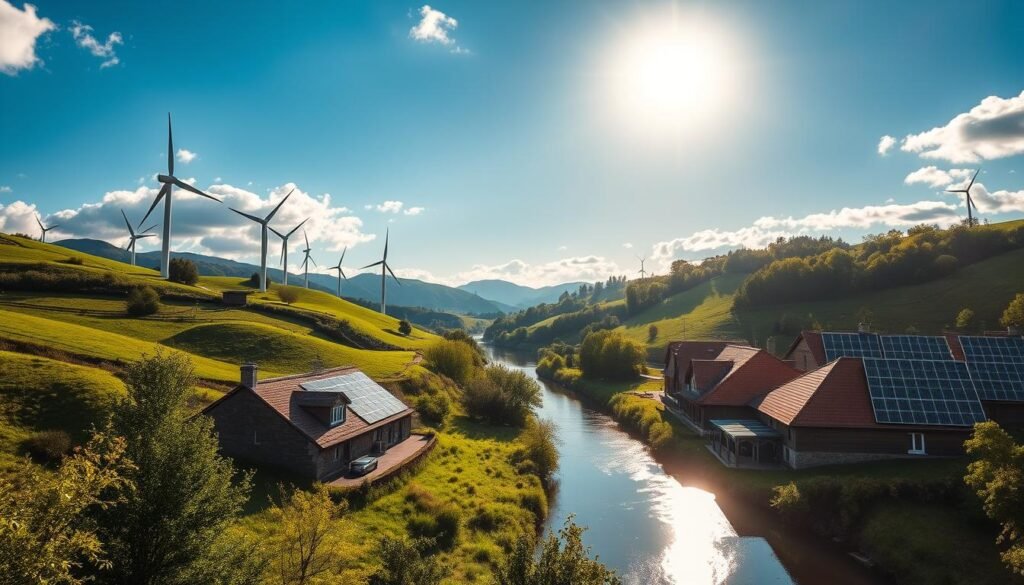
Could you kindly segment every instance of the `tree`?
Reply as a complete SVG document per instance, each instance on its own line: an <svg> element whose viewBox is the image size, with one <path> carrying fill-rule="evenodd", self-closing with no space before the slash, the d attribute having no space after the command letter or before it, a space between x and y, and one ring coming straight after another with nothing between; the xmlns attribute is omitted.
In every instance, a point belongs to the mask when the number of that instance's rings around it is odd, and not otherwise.
<svg viewBox="0 0 1024 585"><path fill-rule="evenodd" d="M658 328L655 324L651 324L648 329L648 338L649 342L654 342L657 337L659 332Z"/></svg>
<svg viewBox="0 0 1024 585"><path fill-rule="evenodd" d="M382 565L369 579L369 585L438 585L450 572L451 568L425 553L434 547L432 539L424 538L409 540L392 538L385 536L380 543L379 549Z"/></svg>
<svg viewBox="0 0 1024 585"><path fill-rule="evenodd" d="M523 371L511 369L503 365L497 364L484 367L464 386L463 403L468 413L472 416L484 419L493 424L505 424L517 426L523 426L529 418L533 408L541 405L540 386L536 381L526 375Z"/></svg>
<svg viewBox="0 0 1024 585"><path fill-rule="evenodd" d="M277 289L278 298L283 302L290 305L297 301L300 295L298 287L290 286L282 286Z"/></svg>
<svg viewBox="0 0 1024 585"><path fill-rule="evenodd" d="M248 285L254 287L259 287L260 283L260 273L254 271L251 275L247 282ZM266 281L268 287L273 283L269 274L268 274Z"/></svg>
<svg viewBox="0 0 1024 585"><path fill-rule="evenodd" d="M59 583L75 585L87 581L78 574L83 566L108 567L110 563L103 544L97 535L95 523L87 513L91 508L107 508L117 503L122 489L129 485L124 473L132 467L124 456L125 442L98 432L87 445L65 459L54 474L28 462L14 474L0 476L0 585Z"/></svg>
<svg viewBox="0 0 1024 585"><path fill-rule="evenodd" d="M473 374L475 359L474 352L470 346L460 341L443 339L426 348L425 353L427 364L434 372L441 374L460 384L464 384Z"/></svg>
<svg viewBox="0 0 1024 585"><path fill-rule="evenodd" d="M1003 313L1001 319L1001 323L1006 327L1013 327L1019 329L1024 329L1024 293L1018 293L1015 297L1009 304Z"/></svg>
<svg viewBox="0 0 1024 585"><path fill-rule="evenodd" d="M1001 556L1004 563L1014 572L1024 575L1024 499L1020 495L1024 490L1024 446L1017 444L1009 434L992 420L976 424L972 437L965 442L966 451L976 459L968 465L965 481L977 494L982 501L985 513L993 520L1001 524L1002 530L997 542L1007 545Z"/></svg>
<svg viewBox="0 0 1024 585"><path fill-rule="evenodd" d="M275 576L274 580L284 585L303 585L328 581L329 576L339 571L342 565L341 550L342 525L338 521L347 509L347 502L334 503L325 485L317 484L312 491L292 490L290 494L281 489L280 502L269 511L279 529L273 540L272 572Z"/></svg>
<svg viewBox="0 0 1024 585"><path fill-rule="evenodd" d="M197 283L199 278L198 270L194 262L181 258L176 258L170 260L169 271L169 280L180 283L189 285L193 285Z"/></svg>
<svg viewBox="0 0 1024 585"><path fill-rule="evenodd" d="M190 360L181 353L158 353L127 366L124 377L127 393L113 408L112 431L126 440L126 454L137 466L125 475L134 485L118 505L104 510L98 515L103 540L109 543L112 565L106 575L112 582L146 585L183 583L198 565L218 564L211 556L226 549L216 545L228 526L234 521L248 497L251 477L247 474L237 478L231 461L219 455L210 419L192 415L191 403L196 380ZM249 567L235 566L241 572Z"/></svg>
<svg viewBox="0 0 1024 585"><path fill-rule="evenodd" d="M158 293L150 286L134 287L129 290L126 303L126 309L128 314L135 317L145 316L153 314L159 310L160 300Z"/></svg>
<svg viewBox="0 0 1024 585"><path fill-rule="evenodd" d="M547 485L559 465L559 455L556 444L557 426L553 421L531 417L520 437L524 456L533 463L537 476Z"/></svg>
<svg viewBox="0 0 1024 585"><path fill-rule="evenodd" d="M969 308L964 308L957 315L955 323L956 328L963 331L969 331L974 329L976 316L974 311Z"/></svg>
<svg viewBox="0 0 1024 585"><path fill-rule="evenodd" d="M407 336L412 333L412 327L408 320L403 319L400 320L398 329L401 334Z"/></svg>
<svg viewBox="0 0 1024 585"><path fill-rule="evenodd" d="M498 585L539 585L558 584L587 585L621 585L620 581L614 572L598 561L598 557L589 558L589 548L582 545L582 535L585 529L575 524L571 514L557 535L551 534L541 545L541 554L539 559L535 558L532 542L527 539L519 539L513 547L503 565L497 570L496 579Z"/></svg>
<svg viewBox="0 0 1024 585"><path fill-rule="evenodd" d="M579 361L584 376L591 378L601 378L615 380L628 380L637 377L645 368L645 350L640 344L625 337L617 331L602 330L587 334L580 348Z"/></svg>

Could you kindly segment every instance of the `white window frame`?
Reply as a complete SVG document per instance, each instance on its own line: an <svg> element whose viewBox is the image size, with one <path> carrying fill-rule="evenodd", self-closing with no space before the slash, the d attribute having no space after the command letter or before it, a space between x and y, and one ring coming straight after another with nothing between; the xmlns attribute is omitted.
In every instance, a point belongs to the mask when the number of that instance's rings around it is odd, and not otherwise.
<svg viewBox="0 0 1024 585"><path fill-rule="evenodd" d="M330 421L331 427L345 422L346 416L345 405L341 405L332 407L330 415Z"/></svg>
<svg viewBox="0 0 1024 585"><path fill-rule="evenodd" d="M926 450L925 435L922 433L911 432L913 433L909 433L911 440L911 447L908 451L908 454L917 455L923 455L927 454Z"/></svg>
<svg viewBox="0 0 1024 585"><path fill-rule="evenodd" d="M339 461L340 459L341 449L341 445L336 445L333 452L333 461Z"/></svg>

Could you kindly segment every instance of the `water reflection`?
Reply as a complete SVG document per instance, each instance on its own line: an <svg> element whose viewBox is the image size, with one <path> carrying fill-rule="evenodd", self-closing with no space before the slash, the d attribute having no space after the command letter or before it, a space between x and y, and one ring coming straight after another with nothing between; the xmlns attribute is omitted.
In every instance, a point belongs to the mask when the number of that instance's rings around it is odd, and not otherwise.
<svg viewBox="0 0 1024 585"><path fill-rule="evenodd" d="M571 513L577 522L588 527L583 540L601 560L620 574L625 584L718 585L727 582L734 569L737 551L737 534L709 492L682 485L662 469L642 444L620 430L609 417L542 383L544 388L543 403L537 415L557 423L561 457L557 491L547 524L547 530L557 530ZM491 359L522 370L535 378L532 361L488 348Z"/></svg>

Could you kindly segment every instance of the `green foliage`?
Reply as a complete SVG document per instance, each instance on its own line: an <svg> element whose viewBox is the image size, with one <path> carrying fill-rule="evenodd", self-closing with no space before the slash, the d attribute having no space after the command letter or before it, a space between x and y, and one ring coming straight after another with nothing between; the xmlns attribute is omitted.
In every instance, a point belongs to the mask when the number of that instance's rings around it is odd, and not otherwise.
<svg viewBox="0 0 1024 585"><path fill-rule="evenodd" d="M544 484L548 484L558 467L559 455L556 443L557 429L554 421L531 418L519 438L522 445L522 451L516 454L514 458L527 460L531 462L536 474Z"/></svg>
<svg viewBox="0 0 1024 585"><path fill-rule="evenodd" d="M635 378L644 371L645 353L643 346L615 331L599 331L586 336L581 345L580 354L580 366L584 376L594 378L600 378L612 380L627 380Z"/></svg>
<svg viewBox="0 0 1024 585"><path fill-rule="evenodd" d="M443 332L442 337L448 340L454 341L458 341L465 344L471 348L475 354L474 365L481 366L486 363L486 355L483 349L472 335L463 329L448 329Z"/></svg>
<svg viewBox="0 0 1024 585"><path fill-rule="evenodd" d="M401 334L407 336L411 334L413 330L411 325L408 320L403 319L399 321L399 325L398 329Z"/></svg>
<svg viewBox="0 0 1024 585"><path fill-rule="evenodd" d="M58 461L71 451L72 445L71 437L64 430L48 430L33 433L25 443L25 447L32 456L44 462L53 461Z"/></svg>
<svg viewBox="0 0 1024 585"><path fill-rule="evenodd" d="M582 377L582 373L581 370L567 367L555 372L553 377L554 381L568 388L573 388Z"/></svg>
<svg viewBox="0 0 1024 585"><path fill-rule="evenodd" d="M81 570L85 566L105 568L110 566L108 552L96 531L96 526L89 514L89 510L106 509L118 503L123 489L130 486L124 474L132 468L125 456L124 440L111 438L105 434L97 434L88 445L64 460L54 474L28 462L14 476L0 476L0 585L14 585L60 583L74 585L86 582Z"/></svg>
<svg viewBox="0 0 1024 585"><path fill-rule="evenodd" d="M1007 327L1014 327L1020 329L1024 329L1024 293L1018 293L1006 308L1001 317L1001 323Z"/></svg>
<svg viewBox="0 0 1024 585"><path fill-rule="evenodd" d="M659 278L651 278L639 281L635 281L629 284L626 289L626 305L629 315L634 315L661 302L669 293L669 286Z"/></svg>
<svg viewBox="0 0 1024 585"><path fill-rule="evenodd" d="M159 296L153 288L148 286L129 289L126 304L126 310L129 315L135 317L145 316L155 314L160 309L160 301Z"/></svg>
<svg viewBox="0 0 1024 585"><path fill-rule="evenodd" d="M1024 498L1020 497L1024 489L1024 446L1019 444L994 421L977 423L972 437L965 442L965 447L974 460L968 465L965 483L975 491L982 501L984 510L988 517L1000 524L1003 529L998 539L1005 547L1002 553L1003 562L1017 574L1024 574Z"/></svg>
<svg viewBox="0 0 1024 585"><path fill-rule="evenodd" d="M556 535L552 534L541 544L541 553L539 559L535 558L533 543L525 539L517 541L513 546L505 562L495 574L498 585L538 585L561 584L584 585L619 585L621 582L612 570L600 563L598 557L590 558L590 549L582 544L582 535L585 529L575 524L571 515Z"/></svg>
<svg viewBox="0 0 1024 585"><path fill-rule="evenodd" d="M316 484L311 491L280 488L279 502L271 508L269 513L278 529L269 547L271 553L270 566L273 582L283 585L307 585L332 582L330 576L340 570L342 564L341 545L344 525L340 520L347 509L345 501L334 503L325 484Z"/></svg>
<svg viewBox="0 0 1024 585"><path fill-rule="evenodd" d="M290 305L296 302L299 298L299 288L294 286L281 286L276 289L279 299L286 304Z"/></svg>
<svg viewBox="0 0 1024 585"><path fill-rule="evenodd" d="M567 294L561 297L558 303L549 304L543 303L526 309L515 314L503 316L495 320L484 332L484 339L489 341L493 340L497 341L503 334L506 339L516 330L521 328L525 331L526 327L555 316L580 311L587 306L586 301Z"/></svg>
<svg viewBox="0 0 1024 585"><path fill-rule="evenodd" d="M259 287L260 283L260 272L254 272L246 282L250 286L255 287ZM272 283L272 280L269 273L266 278L266 284L268 289Z"/></svg>
<svg viewBox="0 0 1024 585"><path fill-rule="evenodd" d="M203 417L191 417L190 403L196 381L190 361L179 353L158 353L127 366L124 375L128 395L115 406L111 429L128 443L124 454L138 466L125 475L134 486L119 504L98 514L102 538L110 547L111 566L107 574L113 581L127 583L178 583L199 563L207 562L217 540L237 516L248 497L250 482L248 474L237 479L231 462L220 455L210 419Z"/></svg>
<svg viewBox="0 0 1024 585"><path fill-rule="evenodd" d="M971 331L975 329L976 317L975 312L969 308L963 308L957 315L955 322L955 327L960 330L965 331Z"/></svg>
<svg viewBox="0 0 1024 585"><path fill-rule="evenodd" d="M628 393L620 393L613 396L609 404L616 419L628 428L632 429L641 434L649 445L655 449L659 449L669 444L673 436L672 425L666 419L664 415L664 406L655 400Z"/></svg>
<svg viewBox="0 0 1024 585"><path fill-rule="evenodd" d="M654 342L657 337L659 332L658 328L655 324L651 324L648 328L648 342Z"/></svg>
<svg viewBox="0 0 1024 585"><path fill-rule="evenodd" d="M369 585L439 585L450 571L449 567L441 562L436 556L428 555L427 552L433 548L433 543L428 539L417 539L411 540L390 538L386 536L380 540L379 555L383 564L369 579Z"/></svg>
<svg viewBox="0 0 1024 585"><path fill-rule="evenodd" d="M536 367L536 370L539 376L546 379L554 379L555 373L566 367L566 359L557 353L549 353L540 359Z"/></svg>
<svg viewBox="0 0 1024 585"><path fill-rule="evenodd" d="M199 279L198 270L194 262L187 259L179 258L172 258L168 268L170 281L188 285L193 285L197 283Z"/></svg>
<svg viewBox="0 0 1024 585"><path fill-rule="evenodd" d="M430 394L422 396L416 401L416 409L425 422L439 428L443 428L451 412L451 401L447 395L441 392L430 395Z"/></svg>
<svg viewBox="0 0 1024 585"><path fill-rule="evenodd" d="M472 375L474 367L475 353L469 345L460 341L442 339L426 349L424 353L428 367L437 373L445 376L460 384L466 383Z"/></svg>
<svg viewBox="0 0 1024 585"><path fill-rule="evenodd" d="M483 419L492 424L501 424L517 426L523 426L531 415L533 407L541 406L540 385L524 373L499 364L488 366L482 369L464 385L463 403L467 412L472 416Z"/></svg>

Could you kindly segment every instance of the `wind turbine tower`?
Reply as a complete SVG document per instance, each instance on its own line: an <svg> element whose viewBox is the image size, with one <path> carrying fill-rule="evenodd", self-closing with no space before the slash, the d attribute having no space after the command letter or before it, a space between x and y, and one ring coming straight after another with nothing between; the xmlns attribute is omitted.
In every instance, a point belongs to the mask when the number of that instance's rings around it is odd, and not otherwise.
<svg viewBox="0 0 1024 585"><path fill-rule="evenodd" d="M347 280L347 277L344 272L342 266L343 261L345 255L347 251L347 246L346 246L337 265L329 269L338 271L337 290L337 296L341 299L341 286L343 278Z"/></svg>
<svg viewBox="0 0 1024 585"><path fill-rule="evenodd" d="M148 237L152 237L157 234L147 233L156 226L155 224L137 233L133 229L123 209L121 210L126 224L126 226L129 232L129 241L125 248L131 252L130 261L132 266L136 266L136 244L137 240Z"/></svg>
<svg viewBox="0 0 1024 585"><path fill-rule="evenodd" d="M637 272L641 275L641 280L643 280L647 274L645 270L645 262L646 258L638 256L637 257L640 261L641 265L641 269Z"/></svg>
<svg viewBox="0 0 1024 585"><path fill-rule="evenodd" d="M310 218L306 218L291 230L284 235L273 228L268 226L270 231L279 237L282 241L281 263L283 264L283 276L282 285L288 285L288 238L297 231Z"/></svg>
<svg viewBox="0 0 1024 585"><path fill-rule="evenodd" d="M970 191L980 171L980 168L976 170L969 183L964 189L949 189L945 192L954 193L963 193L965 197L968 216L968 227L974 226L974 220L972 212L972 207L974 207L973 201L970 194Z"/></svg>
<svg viewBox="0 0 1024 585"><path fill-rule="evenodd" d="M268 224L281 207L294 191L293 188L270 213L264 218L255 216L230 208L234 212L247 218L257 223L261 226L261 255L259 291L266 292L267 288L267 264L268 242Z"/></svg>
<svg viewBox="0 0 1024 585"><path fill-rule="evenodd" d="M40 240L42 243L46 243L46 236L47 232L56 228L61 224L57 224L47 227L42 223L41 219L37 213L36 217L37 223L41 231L41 236Z"/></svg>
<svg viewBox="0 0 1024 585"><path fill-rule="evenodd" d="M313 265L317 265L311 254L311 249L306 232L303 230L305 240L306 244L306 248L303 250L304 254L304 260L301 267L304 269L304 285L308 290L308 270L310 261Z"/></svg>
<svg viewBox="0 0 1024 585"><path fill-rule="evenodd" d="M212 200L220 202L220 200L180 180L174 176L174 155L170 113L168 113L168 175L158 175L157 180L163 184L154 201L140 223L140 227L144 223L160 201L164 199L164 211L162 235L161 270L161 275L164 279L169 278L170 246L172 211L172 203L173 187L178 187Z"/></svg>
<svg viewBox="0 0 1024 585"><path fill-rule="evenodd" d="M382 260L363 267L361 269L371 268L379 265L382 269L381 284L381 313L386 315L386 277L389 272L392 277L400 287L401 283L387 262L388 252L389 231L388 229L386 236L384 252Z"/></svg>

